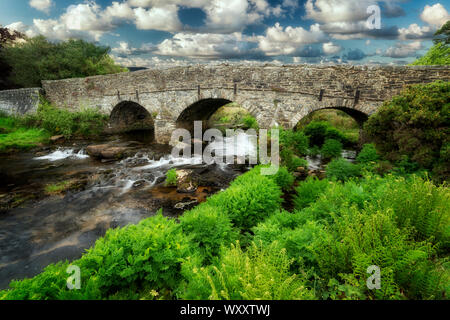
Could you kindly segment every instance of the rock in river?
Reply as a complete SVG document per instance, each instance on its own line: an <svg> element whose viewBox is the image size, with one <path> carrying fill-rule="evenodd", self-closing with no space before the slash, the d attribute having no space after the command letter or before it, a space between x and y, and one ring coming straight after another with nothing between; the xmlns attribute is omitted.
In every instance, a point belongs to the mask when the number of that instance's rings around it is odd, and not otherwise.
<svg viewBox="0 0 450 320"><path fill-rule="evenodd" d="M116 147L106 144L102 144L104 145L94 145L88 146L86 150L88 154L92 157L100 159L110 159L110 160L114 159L119 160L125 157L129 148L123 147Z"/></svg>

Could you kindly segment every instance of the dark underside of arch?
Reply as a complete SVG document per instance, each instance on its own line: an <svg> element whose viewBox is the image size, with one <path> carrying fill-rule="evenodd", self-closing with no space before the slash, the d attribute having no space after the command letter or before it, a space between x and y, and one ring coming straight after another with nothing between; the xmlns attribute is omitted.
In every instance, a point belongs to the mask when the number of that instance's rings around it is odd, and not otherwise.
<svg viewBox="0 0 450 320"><path fill-rule="evenodd" d="M194 125L194 121L201 121L206 122L218 109L227 104L231 103L231 101L224 99L218 99L210 98L201 100L191 105L182 112L179 117L177 121L177 127L184 128L189 130L193 130Z"/></svg>
<svg viewBox="0 0 450 320"><path fill-rule="evenodd" d="M110 126L112 131L116 133L122 133L135 131L148 130L154 130L154 122L149 112L143 107L137 103L129 101L123 101L116 106L111 113L110 118Z"/></svg>

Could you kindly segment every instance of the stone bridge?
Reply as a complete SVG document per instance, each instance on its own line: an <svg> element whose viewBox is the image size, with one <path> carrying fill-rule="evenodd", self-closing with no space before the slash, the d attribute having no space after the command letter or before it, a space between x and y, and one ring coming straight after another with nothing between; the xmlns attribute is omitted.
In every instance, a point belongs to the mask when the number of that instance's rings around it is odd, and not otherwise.
<svg viewBox="0 0 450 320"><path fill-rule="evenodd" d="M85 107L92 107L111 115L111 124L114 129L121 130L154 128L156 140L161 143L169 142L173 129L179 127L190 128L194 120L206 120L220 107L230 102L236 102L251 113L257 120L261 128L269 128L277 124L292 129L302 118L315 111L323 109L340 109L352 116L360 125L387 100L400 93L406 85L431 82L437 80L450 81L450 66L413 67L397 66L316 66L309 65L293 66L243 66L221 65L216 67L202 66L180 67L157 70L149 70L111 75L53 81L42 81L46 97L56 106L76 110Z"/></svg>

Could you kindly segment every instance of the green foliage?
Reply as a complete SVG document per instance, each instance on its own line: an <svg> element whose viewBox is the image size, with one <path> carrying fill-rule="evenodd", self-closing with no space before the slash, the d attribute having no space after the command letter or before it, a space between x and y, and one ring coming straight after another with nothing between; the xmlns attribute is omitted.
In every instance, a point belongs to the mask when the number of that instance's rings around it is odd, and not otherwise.
<svg viewBox="0 0 450 320"><path fill-rule="evenodd" d="M435 33L435 37L433 41L437 44L440 43L447 45L449 45L450 43L450 20L449 20Z"/></svg>
<svg viewBox="0 0 450 320"><path fill-rule="evenodd" d="M327 139L333 139L338 141L345 145L349 143L349 139L341 132L337 129L331 126L328 122L320 121L313 121L304 128L304 132L307 137L309 137L311 147L316 146L320 147L324 144Z"/></svg>
<svg viewBox="0 0 450 320"><path fill-rule="evenodd" d="M111 230L78 260L72 263L82 269L82 289L70 291L66 287L68 262L49 266L44 272L31 279L11 282L10 290L0 292L0 299L152 299L158 298L205 299L398 299L448 299L450 272L448 257L450 242L450 192L447 185L437 186L428 180L415 176L401 177L390 174L382 177L367 173L364 177L344 182L308 179L297 188L296 209L293 213L280 210L280 191L273 178L260 175L261 165L234 180L229 189L212 197L180 218L180 223L165 218L160 214L142 221L139 225ZM373 264L381 268L381 290L368 290L366 283L368 277L367 268ZM238 238L238 232L247 235L250 245L243 249L239 244L229 246Z"/></svg>
<svg viewBox="0 0 450 320"><path fill-rule="evenodd" d="M100 46L80 40L70 40L63 42L54 43L50 42L42 36L28 39L25 43L12 46L5 46L0 53L0 58L4 60L12 69L10 79L15 85L23 87L41 87L41 80L53 80L71 78L75 78L123 72L127 70L116 65L108 54L109 48Z"/></svg>
<svg viewBox="0 0 450 320"><path fill-rule="evenodd" d="M239 228L243 231L248 231L259 222L263 220L281 207L281 191L279 186L271 178L260 175L259 170L254 170L239 177L234 181L228 189L213 196L208 201L208 205L214 206L220 208L221 212L229 216L235 227Z"/></svg>
<svg viewBox="0 0 450 320"><path fill-rule="evenodd" d="M450 46L449 48L450 40L450 21L447 21L435 34L434 43L436 44L430 48L426 55L422 57L415 61L412 65L450 65Z"/></svg>
<svg viewBox="0 0 450 320"><path fill-rule="evenodd" d="M227 245L233 242L237 239L237 232L232 228L232 224L229 217L221 212L219 208L208 205L202 205L184 214L180 219L181 227L184 233L190 235L190 238L192 247L199 247L201 257L205 259L206 263L211 262L214 257L219 255L219 252L222 245Z"/></svg>
<svg viewBox="0 0 450 320"><path fill-rule="evenodd" d="M289 272L292 262L288 257L284 249L280 250L276 244L265 247L253 243L247 251L243 251L238 243L223 253L219 262L208 268L183 268L189 282L183 296L186 299L236 300L313 300L315 295L306 287L303 278Z"/></svg>
<svg viewBox="0 0 450 320"><path fill-rule="evenodd" d="M359 177L361 174L361 169L359 165L353 164L343 158L339 158L334 160L329 163L326 169L326 174L329 179L334 179L338 180L345 181L353 177Z"/></svg>
<svg viewBox="0 0 450 320"><path fill-rule="evenodd" d="M418 65L416 66L427 65L450 65L450 47L441 43L438 43L431 47L429 51L422 57L415 61L412 65Z"/></svg>
<svg viewBox="0 0 450 320"><path fill-rule="evenodd" d="M280 153L281 162L283 166L287 168L289 172L293 172L297 170L297 168L302 167L306 169L308 168L308 162L304 159L300 158L295 155L294 154L292 150L288 149L282 149Z"/></svg>
<svg viewBox="0 0 450 320"><path fill-rule="evenodd" d="M304 181L300 183L300 184L296 189L296 196L294 197L294 201L295 209L301 210L307 207L316 201L319 197L319 196L323 194L329 185L329 181L325 179L320 181L317 177L309 177Z"/></svg>
<svg viewBox="0 0 450 320"><path fill-rule="evenodd" d="M176 187L177 185L177 174L176 169L170 169L166 174L165 186L168 187Z"/></svg>
<svg viewBox="0 0 450 320"><path fill-rule="evenodd" d="M341 142L337 140L333 139L326 139L321 149L321 154L324 159L328 159L337 158L341 156L343 148L343 146Z"/></svg>
<svg viewBox="0 0 450 320"><path fill-rule="evenodd" d="M272 176L277 185L284 191L287 191L291 189L294 183L295 179L295 177L290 173L286 167L280 167L276 174Z"/></svg>
<svg viewBox="0 0 450 320"><path fill-rule="evenodd" d="M280 248L285 248L289 257L296 260L295 267L305 270L310 283L314 283L317 297L327 299L443 299L448 291L446 279L449 275L443 260L435 261L438 254L446 255L448 245L450 209L445 206L450 195L448 188L436 186L429 182L417 177L406 179L389 175L385 178L369 176L362 180L343 183L329 183L321 195L307 207L292 214L285 212L276 213L253 229L256 241L261 241L265 246L276 242ZM382 277L381 290L369 291L366 286L367 268L372 265L381 267Z"/></svg>
<svg viewBox="0 0 450 320"><path fill-rule="evenodd" d="M431 182L415 176L407 178L401 177L389 178L384 180L383 189L380 187L377 191L377 197L380 198L378 205L383 209L392 208L395 213L398 225L403 228L413 227L413 235L418 240L428 240L436 244L440 243L443 248L450 248L450 208L448 205L450 198L450 193L447 186L436 186ZM395 196L390 197L389 195L395 188Z"/></svg>
<svg viewBox="0 0 450 320"><path fill-rule="evenodd" d="M47 185L45 188L46 193L51 194L58 194L70 188L73 183L74 182L69 180L67 181L63 181L59 183Z"/></svg>
<svg viewBox="0 0 450 320"><path fill-rule="evenodd" d="M101 133L106 122L106 117L93 109L83 109L77 112L73 112L63 109L59 109L53 106L47 101L42 98L36 115L34 119L36 125L45 129L52 134L61 134L68 138L74 135L77 135L85 137L94 136ZM30 119L25 119L25 121L30 121Z"/></svg>
<svg viewBox="0 0 450 320"><path fill-rule="evenodd" d="M380 158L377 152L376 148L374 144L365 144L356 159L358 163L366 165L371 163L373 162L377 162Z"/></svg>
<svg viewBox="0 0 450 320"><path fill-rule="evenodd" d="M175 288L181 279L180 271L182 260L189 255L189 243L181 231L180 225L173 220L168 219L159 214L156 216L142 221L137 225L131 225L121 229L108 230L104 238L100 238L92 249L88 251L78 263L85 276L89 269L88 277L94 277L104 297L115 293L121 289L135 286L137 291L143 283L149 284L154 289Z"/></svg>
<svg viewBox="0 0 450 320"><path fill-rule="evenodd" d="M259 125L257 121L253 116L249 115L247 116L245 116L242 120L245 127L249 129L253 129L257 130L259 129Z"/></svg>
<svg viewBox="0 0 450 320"><path fill-rule="evenodd" d="M369 118L365 126L368 137L374 141L378 150L386 159L394 163L400 161L404 156L408 156L408 161L416 163L428 170L433 171L436 179L448 177L450 168L448 161L441 158L441 152L449 145L450 111L450 82L437 82L429 84L411 86L401 94L383 105L376 114Z"/></svg>
<svg viewBox="0 0 450 320"><path fill-rule="evenodd" d="M10 133L0 134L0 152L4 152L13 149L28 149L36 146L41 143L45 143L49 141L50 136L48 132L42 129L31 129L19 128Z"/></svg>
<svg viewBox="0 0 450 320"><path fill-rule="evenodd" d="M282 128L279 129L280 147L283 149L289 149L293 151L296 155L303 156L307 155L308 151L309 141L308 137L301 131L286 130Z"/></svg>

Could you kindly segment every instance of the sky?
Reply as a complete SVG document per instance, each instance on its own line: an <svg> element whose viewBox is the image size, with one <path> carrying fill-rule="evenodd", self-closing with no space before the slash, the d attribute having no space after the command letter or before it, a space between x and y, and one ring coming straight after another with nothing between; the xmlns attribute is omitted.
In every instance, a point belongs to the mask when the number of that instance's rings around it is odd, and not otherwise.
<svg viewBox="0 0 450 320"><path fill-rule="evenodd" d="M433 34L450 18L450 0L427 1L419 0L304 0L151 0L0 0L0 25L22 32L29 36L43 35L54 42L75 38L79 38L110 47L112 57L120 64L127 67L167 67L192 64L248 63L259 64L271 63L278 64L328 64L332 63L367 64L406 64L425 54L432 45Z"/></svg>

